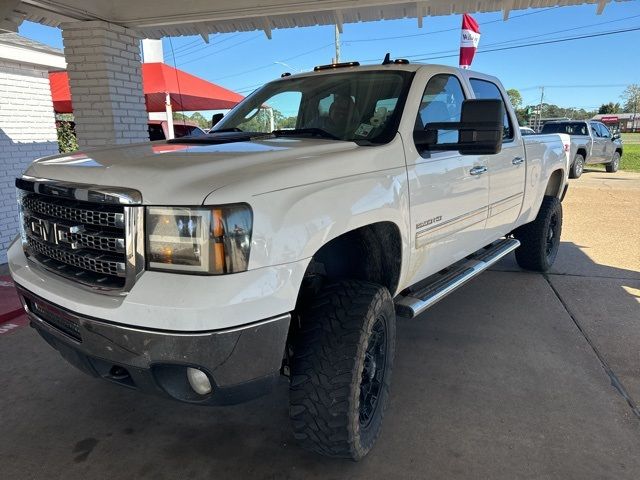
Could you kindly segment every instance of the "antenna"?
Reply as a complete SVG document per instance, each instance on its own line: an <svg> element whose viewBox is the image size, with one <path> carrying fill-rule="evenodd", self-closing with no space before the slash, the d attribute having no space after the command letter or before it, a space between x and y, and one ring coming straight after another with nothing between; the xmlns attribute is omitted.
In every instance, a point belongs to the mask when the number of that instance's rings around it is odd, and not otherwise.
<svg viewBox="0 0 640 480"><path fill-rule="evenodd" d="M390 54L391 53L387 52L382 63L382 65L386 65L394 63L393 62L390 58Z"/></svg>

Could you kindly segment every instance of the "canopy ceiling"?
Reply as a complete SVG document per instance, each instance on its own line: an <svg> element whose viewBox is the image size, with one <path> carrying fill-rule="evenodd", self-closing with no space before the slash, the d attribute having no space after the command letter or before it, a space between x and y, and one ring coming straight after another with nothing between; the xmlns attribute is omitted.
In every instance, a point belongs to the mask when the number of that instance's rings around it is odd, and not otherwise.
<svg viewBox="0 0 640 480"><path fill-rule="evenodd" d="M166 93L170 95L173 110L180 111L215 110L232 108L245 97L243 96L163 63L142 63L143 90L148 112L165 112ZM68 77L66 72L51 72L49 76L55 113L72 113L73 109Z"/></svg>
<svg viewBox="0 0 640 480"><path fill-rule="evenodd" d="M417 18L420 26L423 17L478 12L494 12L501 11L506 19L512 10L584 4L597 4L595 11L600 14L609 1L628 1L624 0L422 0L410 2L403 0L298 0L294 1L272 0L193 0L177 2L173 0L2 0L0 7L0 29L28 20L58 27L61 23L74 21L103 20L134 29L143 37L152 38L181 35L201 35L206 38L211 33L263 30L270 39L272 29L335 24L341 29L343 24L386 19Z"/></svg>

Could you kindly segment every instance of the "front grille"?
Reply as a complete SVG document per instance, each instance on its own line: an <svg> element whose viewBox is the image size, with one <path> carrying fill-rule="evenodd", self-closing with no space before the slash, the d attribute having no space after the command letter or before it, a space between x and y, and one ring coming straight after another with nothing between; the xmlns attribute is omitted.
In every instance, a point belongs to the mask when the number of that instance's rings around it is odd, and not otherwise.
<svg viewBox="0 0 640 480"><path fill-rule="evenodd" d="M138 218L132 212L140 208L113 204L90 203L69 198L60 198L19 190L23 238L23 245L28 256L52 272L86 285L106 290L124 290L139 271L137 251L127 252L127 233L125 225L134 226L127 218Z"/></svg>

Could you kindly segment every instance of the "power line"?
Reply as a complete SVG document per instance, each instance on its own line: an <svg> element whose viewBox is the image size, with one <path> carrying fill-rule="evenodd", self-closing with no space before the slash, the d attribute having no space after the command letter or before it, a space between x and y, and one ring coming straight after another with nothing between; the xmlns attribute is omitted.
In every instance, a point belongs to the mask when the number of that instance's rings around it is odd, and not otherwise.
<svg viewBox="0 0 640 480"><path fill-rule="evenodd" d="M242 41L236 43L227 47L207 54L191 60L189 60L180 64L181 66L198 61L213 55L230 49L255 39L261 36L263 34L258 34Z"/></svg>
<svg viewBox="0 0 640 480"><path fill-rule="evenodd" d="M640 15L635 15L633 16L594 24L584 25L567 29L565 29L522 37L483 45L483 48L507 44L529 39L543 37L575 30L580 30L586 28L608 24L640 17ZM459 50L457 49L449 49L446 50L428 53L430 55L434 55L452 53L452 57L458 54ZM400 55L398 57L407 58L419 57L425 55L423 52L422 54ZM366 59L362 62L373 62L378 61L378 59Z"/></svg>
<svg viewBox="0 0 640 480"><path fill-rule="evenodd" d="M500 51L544 45L576 40L582 39L599 37L636 31L640 30L640 27L630 28L584 35L563 38L531 43L526 44L509 46L485 50L478 50L476 54ZM432 56L414 59L418 61L425 61L439 59L456 57L459 54L454 54L450 55L445 55L432 57ZM424 55L433 55L424 53Z"/></svg>
<svg viewBox="0 0 640 480"><path fill-rule="evenodd" d="M230 78L250 73L272 67L274 66L274 62L256 67L249 70L244 71L222 77L215 78L216 81L228 78ZM283 59L282 61L285 62L307 55L326 48L335 46L333 42L313 49L294 56Z"/></svg>
<svg viewBox="0 0 640 480"><path fill-rule="evenodd" d="M583 84L585 85L545 85L545 88L549 89L560 88L591 88L589 89L596 88L613 88L626 87L628 84L601 84L589 85ZM520 92L530 90L539 89L541 86L533 86L531 87L527 87L518 89Z"/></svg>
<svg viewBox="0 0 640 480"><path fill-rule="evenodd" d="M220 44L230 40L240 35L240 33L236 33L236 34L226 37L220 40L221 41L211 42L205 45L199 45L193 46L183 51L176 56L179 58L183 57L206 50L212 47Z"/></svg>
<svg viewBox="0 0 640 480"><path fill-rule="evenodd" d="M445 29L421 33L393 36L373 38L363 39L347 40L343 43L355 43L377 41L381 41L398 39L416 37L424 36L453 31L460 31L460 27ZM509 19L509 20L527 16L545 12L550 10L554 10L559 7L552 7L544 9L512 16ZM501 19L500 19L490 21L481 23L482 26L505 21Z"/></svg>

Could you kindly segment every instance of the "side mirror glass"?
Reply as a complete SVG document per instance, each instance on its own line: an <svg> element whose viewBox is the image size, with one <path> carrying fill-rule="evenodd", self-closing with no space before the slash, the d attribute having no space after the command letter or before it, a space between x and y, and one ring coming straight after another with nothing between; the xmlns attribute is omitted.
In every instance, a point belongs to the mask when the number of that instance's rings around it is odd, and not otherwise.
<svg viewBox="0 0 640 480"><path fill-rule="evenodd" d="M465 100L462 105L461 118L460 122L435 122L426 124L424 130L414 130L414 140L419 149L434 151L458 151L463 155L495 154L500 152L502 146L504 109L502 100L487 99L475 100ZM438 134L439 130L458 131L458 143L438 143Z"/></svg>
<svg viewBox="0 0 640 480"><path fill-rule="evenodd" d="M224 116L224 114L222 113L219 113L212 115L211 122L211 128L213 128Z"/></svg>

